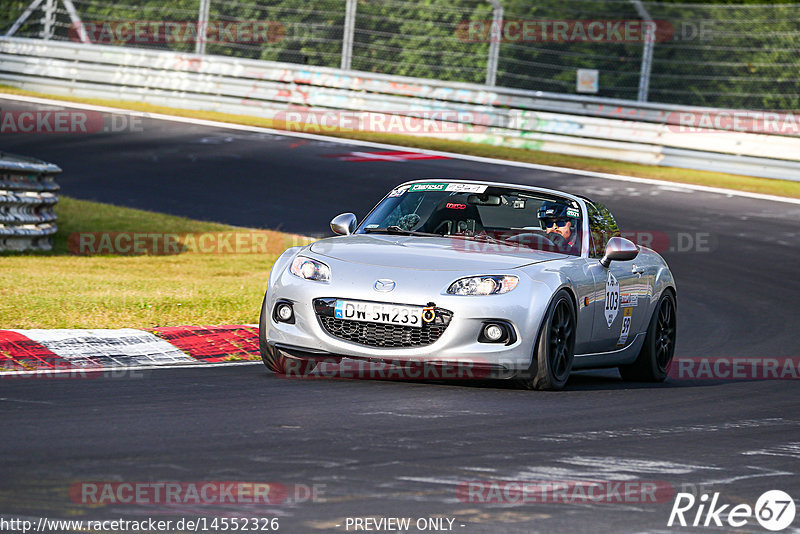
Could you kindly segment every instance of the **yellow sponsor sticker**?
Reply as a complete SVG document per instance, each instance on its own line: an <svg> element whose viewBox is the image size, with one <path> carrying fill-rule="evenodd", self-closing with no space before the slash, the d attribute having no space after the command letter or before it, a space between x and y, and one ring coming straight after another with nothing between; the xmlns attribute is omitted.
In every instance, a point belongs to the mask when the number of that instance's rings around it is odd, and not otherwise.
<svg viewBox="0 0 800 534"><path fill-rule="evenodd" d="M626 307L623 311L623 317L620 337L618 341L617 346L625 345L626 342L629 335L633 312L633 307Z"/></svg>

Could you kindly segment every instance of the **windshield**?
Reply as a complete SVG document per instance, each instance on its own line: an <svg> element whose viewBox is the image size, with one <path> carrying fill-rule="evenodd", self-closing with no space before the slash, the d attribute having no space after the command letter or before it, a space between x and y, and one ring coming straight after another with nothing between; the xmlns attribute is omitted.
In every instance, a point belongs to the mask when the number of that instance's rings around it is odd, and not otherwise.
<svg viewBox="0 0 800 534"><path fill-rule="evenodd" d="M581 255L581 213L578 203L573 200L505 187L496 187L476 184L437 182L402 186L392 191L363 221L357 233L403 233L490 240L532 249L554 251L575 255Z"/></svg>

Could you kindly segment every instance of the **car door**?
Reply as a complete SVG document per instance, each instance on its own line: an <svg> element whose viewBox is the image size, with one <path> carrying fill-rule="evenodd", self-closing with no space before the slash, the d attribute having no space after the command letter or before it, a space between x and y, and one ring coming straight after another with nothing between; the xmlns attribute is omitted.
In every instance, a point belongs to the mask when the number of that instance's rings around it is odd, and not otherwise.
<svg viewBox="0 0 800 534"><path fill-rule="evenodd" d="M607 270L604 294L604 304L597 309L602 311L602 317L595 317L596 337L604 352L623 348L632 342L641 328L646 299L646 290L640 282L641 273L635 259L630 261L613 261ZM638 306L641 299L642 306Z"/></svg>
<svg viewBox="0 0 800 534"><path fill-rule="evenodd" d="M645 270L636 264L636 259L628 261L613 261L607 269L599 261L602 257L609 238L620 235L617 224L610 212L602 204L587 202L590 232L590 255L597 260L597 264L591 266L597 285L594 312L595 313L591 346L593 352L606 352L620 349L630 344L641 329L642 321L646 309L647 283L641 278Z"/></svg>

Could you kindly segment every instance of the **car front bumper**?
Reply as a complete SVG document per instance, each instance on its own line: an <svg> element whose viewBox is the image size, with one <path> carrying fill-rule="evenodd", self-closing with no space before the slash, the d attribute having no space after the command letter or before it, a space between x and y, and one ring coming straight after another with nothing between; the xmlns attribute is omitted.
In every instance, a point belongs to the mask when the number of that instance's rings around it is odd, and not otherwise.
<svg viewBox="0 0 800 534"><path fill-rule="evenodd" d="M453 271L420 271L408 269L389 269L377 266L360 265L358 271L339 269L332 265L333 276L330 284L301 279L284 270L274 276L266 294L264 328L260 333L263 344L269 351L278 351L288 361L340 361L343 357L349 360L393 363L402 366L414 361L435 370L437 365L464 373L466 369L474 369L476 377L509 377L529 369L539 327L551 296L549 287L519 272L512 271L486 274L517 274L521 280L517 288L507 294L483 296L460 296L443 294L447 287L458 278L472 274ZM364 345L332 336L323 326L312 303L318 298L336 298L421 306L434 303L436 307L451 311L452 319L440 337L430 345L389 348ZM514 328L514 339L509 343L491 343L477 341L485 322L502 321ZM293 324L274 320L274 308L279 301L291 302L294 312ZM396 283L396 289L388 293L376 291L373 287L375 280L391 277Z"/></svg>

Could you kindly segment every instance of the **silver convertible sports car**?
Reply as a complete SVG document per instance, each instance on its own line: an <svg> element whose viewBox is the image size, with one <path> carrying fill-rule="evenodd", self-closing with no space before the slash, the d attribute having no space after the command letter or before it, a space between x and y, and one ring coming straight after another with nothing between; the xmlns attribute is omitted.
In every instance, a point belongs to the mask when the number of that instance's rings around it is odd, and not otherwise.
<svg viewBox="0 0 800 534"><path fill-rule="evenodd" d="M347 212L332 219L331 230L340 235L286 250L272 267L260 319L260 350L265 365L277 374L311 373L324 367L366 363L406 369L410 378L505 378L531 389L561 389L574 369L618 367L624 380L663 381L674 353L676 337L676 289L672 274L660 255L621 237L616 221L605 206L582 196L528 186L489 182L442 179L407 182L395 188L358 224L355 215ZM438 374L419 371L414 365L450 370Z"/></svg>

